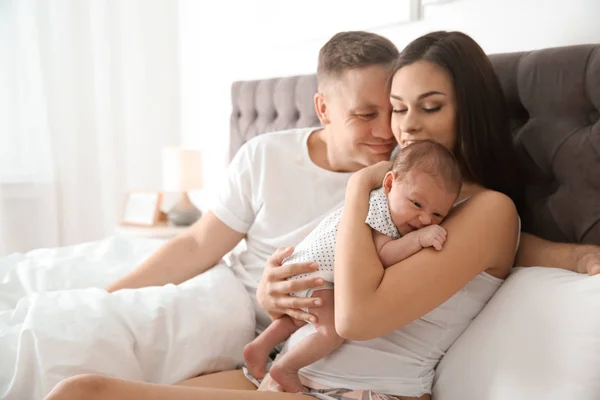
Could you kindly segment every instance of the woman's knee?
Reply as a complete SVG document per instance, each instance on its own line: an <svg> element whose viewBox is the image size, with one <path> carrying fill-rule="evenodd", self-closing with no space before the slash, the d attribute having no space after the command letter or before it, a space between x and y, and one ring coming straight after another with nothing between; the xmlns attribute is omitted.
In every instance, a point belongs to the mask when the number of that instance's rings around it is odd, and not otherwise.
<svg viewBox="0 0 600 400"><path fill-rule="evenodd" d="M67 378L56 385L52 391L48 395L44 400L55 400L98 399L107 392L109 385L110 378L98 375L87 374L83 374Z"/></svg>

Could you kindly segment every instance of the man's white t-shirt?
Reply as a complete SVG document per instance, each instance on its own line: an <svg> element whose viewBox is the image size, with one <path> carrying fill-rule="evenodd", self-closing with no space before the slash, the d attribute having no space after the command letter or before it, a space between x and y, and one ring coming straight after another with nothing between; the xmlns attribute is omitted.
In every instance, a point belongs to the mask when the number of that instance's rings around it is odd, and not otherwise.
<svg viewBox="0 0 600 400"><path fill-rule="evenodd" d="M212 211L221 221L231 228L247 235L247 249L231 260L233 271L244 284L255 304L257 328L261 332L270 322L270 318L256 302L256 290L268 257L279 247L297 245L316 227L323 218L343 204L347 181L352 174L333 172L319 167L311 160L308 150L308 138L317 128L291 130L260 135L243 145L229 165L227 180Z"/></svg>

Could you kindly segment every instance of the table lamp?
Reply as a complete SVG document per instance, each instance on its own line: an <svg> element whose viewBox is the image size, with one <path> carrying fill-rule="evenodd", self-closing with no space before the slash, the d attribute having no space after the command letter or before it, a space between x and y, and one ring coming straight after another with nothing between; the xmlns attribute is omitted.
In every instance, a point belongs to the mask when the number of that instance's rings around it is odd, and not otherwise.
<svg viewBox="0 0 600 400"><path fill-rule="evenodd" d="M190 225L199 219L201 213L190 200L187 192L191 190L196 190L202 188L202 158L199 150L176 147L167 147L162 150L163 172L163 190L166 192L174 192L181 193L180 199L167 214L168 221L172 224L178 226L185 226Z"/></svg>

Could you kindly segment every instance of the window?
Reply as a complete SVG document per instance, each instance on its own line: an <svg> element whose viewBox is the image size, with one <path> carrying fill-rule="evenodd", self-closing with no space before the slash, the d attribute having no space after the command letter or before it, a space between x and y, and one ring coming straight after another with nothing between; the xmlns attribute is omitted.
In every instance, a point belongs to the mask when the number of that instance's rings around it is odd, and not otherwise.
<svg viewBox="0 0 600 400"><path fill-rule="evenodd" d="M40 180L44 171L41 161L48 153L47 122L43 91L41 68L38 50L37 32L34 13L29 13L24 1L21 5L16 1L0 1L0 8L0 183L32 182Z"/></svg>

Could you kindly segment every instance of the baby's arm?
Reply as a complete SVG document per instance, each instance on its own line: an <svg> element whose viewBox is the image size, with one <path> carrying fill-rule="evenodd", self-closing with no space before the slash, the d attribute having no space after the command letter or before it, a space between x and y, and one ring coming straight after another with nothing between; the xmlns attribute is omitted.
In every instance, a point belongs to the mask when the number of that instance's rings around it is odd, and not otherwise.
<svg viewBox="0 0 600 400"><path fill-rule="evenodd" d="M419 243L418 236L414 234L415 232L408 233L408 234L395 240L390 237L375 230L373 230L373 240L378 253L378 255L385 269L386 268L403 260L418 252L422 248Z"/></svg>
<svg viewBox="0 0 600 400"><path fill-rule="evenodd" d="M385 269L413 255L425 247L433 247L437 250L441 250L446 238L446 231L438 225L431 225L409 233L400 238L395 240L377 231L373 230L373 239L380 259Z"/></svg>

